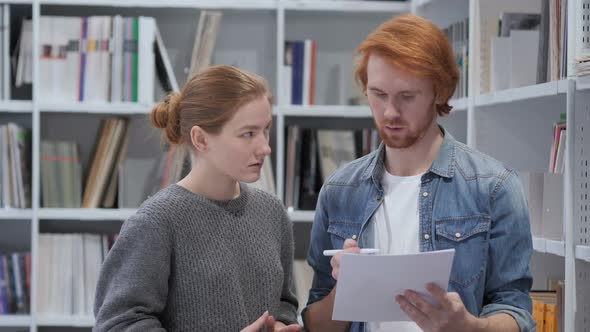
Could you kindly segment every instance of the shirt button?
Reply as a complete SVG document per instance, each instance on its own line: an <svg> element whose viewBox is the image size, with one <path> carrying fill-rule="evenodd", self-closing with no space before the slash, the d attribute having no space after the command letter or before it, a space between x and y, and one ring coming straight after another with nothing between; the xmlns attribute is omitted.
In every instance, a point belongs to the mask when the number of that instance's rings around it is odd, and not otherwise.
<svg viewBox="0 0 590 332"><path fill-rule="evenodd" d="M423 192L422 196L423 194L423 197L428 197L429 193L427 192Z"/></svg>
<svg viewBox="0 0 590 332"><path fill-rule="evenodd" d="M458 238L462 237L461 236L461 233L457 232L456 234L455 232L455 237Z"/></svg>
<svg viewBox="0 0 590 332"><path fill-rule="evenodd" d="M425 240L429 240L430 236L429 234L424 234L424 238Z"/></svg>
<svg viewBox="0 0 590 332"><path fill-rule="evenodd" d="M352 239L355 240L357 239L357 235L352 235Z"/></svg>

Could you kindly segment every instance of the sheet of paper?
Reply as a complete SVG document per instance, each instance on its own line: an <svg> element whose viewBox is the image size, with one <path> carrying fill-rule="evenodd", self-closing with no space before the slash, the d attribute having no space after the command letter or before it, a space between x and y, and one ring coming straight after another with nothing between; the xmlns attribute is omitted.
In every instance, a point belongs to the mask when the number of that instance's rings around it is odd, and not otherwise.
<svg viewBox="0 0 590 332"><path fill-rule="evenodd" d="M426 283L433 282L447 290L455 249L444 250L408 255L361 255L347 254L342 256L333 312L333 320L374 322L385 321L410 321L409 317L400 309L398 304L395 300L395 296L409 289L416 291L434 304L434 299L429 294L425 287Z"/></svg>

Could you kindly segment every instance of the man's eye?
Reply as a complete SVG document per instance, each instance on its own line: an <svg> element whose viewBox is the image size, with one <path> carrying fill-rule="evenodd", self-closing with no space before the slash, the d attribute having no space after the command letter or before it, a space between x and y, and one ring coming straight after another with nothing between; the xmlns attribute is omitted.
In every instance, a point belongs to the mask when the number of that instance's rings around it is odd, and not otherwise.
<svg viewBox="0 0 590 332"><path fill-rule="evenodd" d="M253 131L248 131L250 132L243 133L242 136L245 137L253 137L254 133Z"/></svg>

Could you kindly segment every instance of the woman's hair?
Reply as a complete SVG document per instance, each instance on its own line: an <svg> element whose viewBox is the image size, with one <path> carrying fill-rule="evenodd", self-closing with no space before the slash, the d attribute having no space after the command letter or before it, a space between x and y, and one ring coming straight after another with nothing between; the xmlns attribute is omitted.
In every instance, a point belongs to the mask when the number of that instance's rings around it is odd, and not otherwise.
<svg viewBox="0 0 590 332"><path fill-rule="evenodd" d="M355 77L362 85L364 92L367 87L367 66L370 55L376 53L386 58L389 63L419 77L429 78L433 83L438 102L436 108L438 115L447 115L452 108L447 103L454 93L459 76L459 72L451 45L443 32L431 22L416 15L407 14L391 18L382 24L365 39L359 46L357 50L359 56L356 64Z"/></svg>
<svg viewBox="0 0 590 332"><path fill-rule="evenodd" d="M261 97L267 97L270 103L272 98L265 80L258 75L227 65L210 66L198 73L187 82L179 92L172 92L162 101L157 104L151 111L151 122L155 127L164 129L164 134L169 144L177 145L185 143L190 144L190 132L192 127L196 125L208 132L214 134L219 133L226 122L231 119L237 109L251 101Z"/></svg>

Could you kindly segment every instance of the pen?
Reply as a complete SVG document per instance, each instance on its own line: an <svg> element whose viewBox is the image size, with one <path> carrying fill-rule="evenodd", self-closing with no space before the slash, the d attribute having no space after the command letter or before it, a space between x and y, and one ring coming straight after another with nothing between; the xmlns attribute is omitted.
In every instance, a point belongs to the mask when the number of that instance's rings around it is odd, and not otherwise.
<svg viewBox="0 0 590 332"><path fill-rule="evenodd" d="M371 248L363 248L361 249L360 250L360 254L374 254L379 252L379 249ZM332 250L324 250L323 253L324 256L333 256L342 251L344 251L341 249L336 249Z"/></svg>

